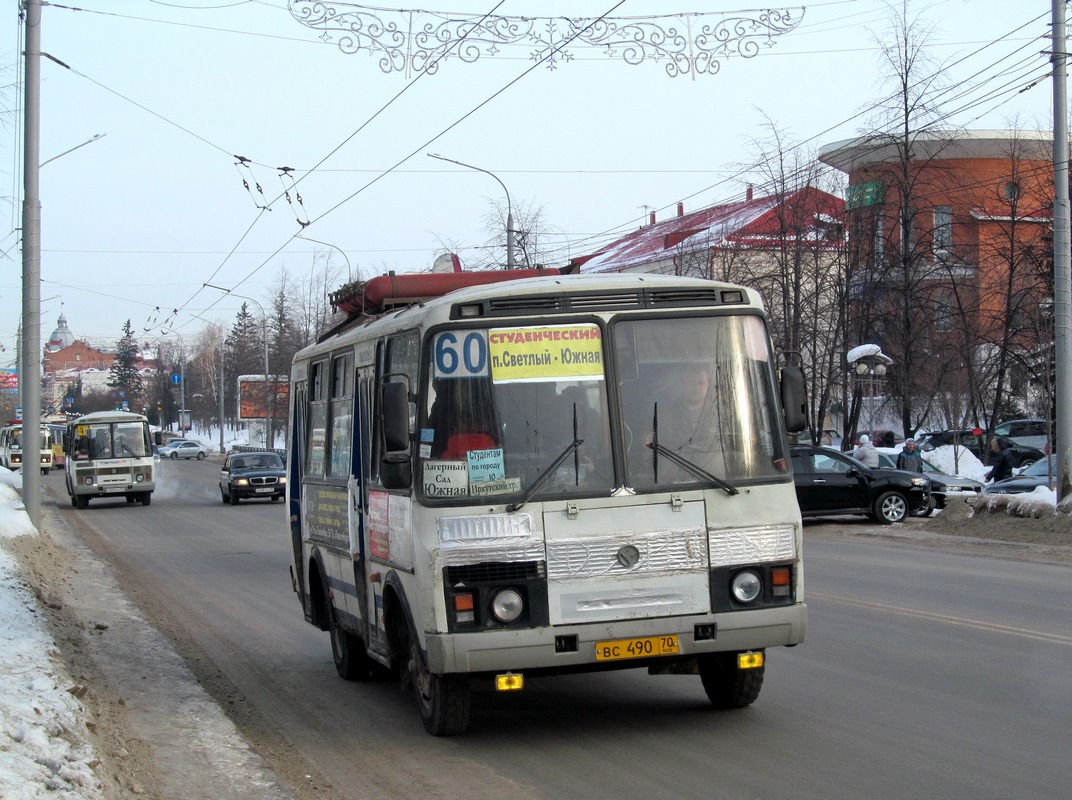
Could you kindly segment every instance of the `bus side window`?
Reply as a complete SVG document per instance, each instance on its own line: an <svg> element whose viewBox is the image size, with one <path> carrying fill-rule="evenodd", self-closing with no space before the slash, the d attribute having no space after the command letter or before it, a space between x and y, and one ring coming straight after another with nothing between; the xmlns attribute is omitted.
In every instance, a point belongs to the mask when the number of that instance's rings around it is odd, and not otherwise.
<svg viewBox="0 0 1072 800"><path fill-rule="evenodd" d="M328 411L326 361L319 361L312 364L310 372L308 433L306 459L306 473L313 477L324 477L326 469L327 429L327 415Z"/></svg>

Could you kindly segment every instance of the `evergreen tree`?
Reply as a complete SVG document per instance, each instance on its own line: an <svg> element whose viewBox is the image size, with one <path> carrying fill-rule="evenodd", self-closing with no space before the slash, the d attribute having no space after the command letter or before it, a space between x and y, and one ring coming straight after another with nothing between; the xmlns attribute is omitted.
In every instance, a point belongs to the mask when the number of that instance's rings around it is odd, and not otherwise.
<svg viewBox="0 0 1072 800"><path fill-rule="evenodd" d="M142 407L143 390L142 379L137 366L137 360L140 355L129 318L124 325L122 338L118 341L116 357L110 370L108 387L116 393L116 405L120 407L125 400L130 409L139 411Z"/></svg>

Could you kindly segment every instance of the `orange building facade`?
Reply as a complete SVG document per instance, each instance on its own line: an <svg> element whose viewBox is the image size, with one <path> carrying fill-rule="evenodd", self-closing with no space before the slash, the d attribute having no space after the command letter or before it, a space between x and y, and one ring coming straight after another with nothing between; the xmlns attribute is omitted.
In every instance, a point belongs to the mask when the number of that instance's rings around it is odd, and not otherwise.
<svg viewBox="0 0 1072 800"><path fill-rule="evenodd" d="M923 394L941 391L943 379L974 390L983 408L986 381L999 382L1028 406L1034 405L1026 377L1031 356L1052 340L1052 262L1053 190L1052 134L1007 131L957 131L914 134L907 142L872 137L834 143L820 150L819 160L848 174L846 213L850 235L849 295L853 302L849 334L855 343L877 343L904 369L916 370L916 375L902 375L893 390ZM996 354L1016 354L1001 361Z"/></svg>

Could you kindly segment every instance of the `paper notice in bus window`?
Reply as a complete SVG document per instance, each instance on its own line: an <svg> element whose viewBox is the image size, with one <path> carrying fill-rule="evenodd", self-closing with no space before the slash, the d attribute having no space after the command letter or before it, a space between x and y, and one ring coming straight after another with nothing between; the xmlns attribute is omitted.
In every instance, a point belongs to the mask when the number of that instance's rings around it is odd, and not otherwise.
<svg viewBox="0 0 1072 800"><path fill-rule="evenodd" d="M509 479L498 480L471 484L469 488L472 495L477 496L485 496L520 492L521 488L521 482L520 478L507 478Z"/></svg>
<svg viewBox="0 0 1072 800"><path fill-rule="evenodd" d="M571 325L491 329L488 338L489 356L493 383L588 379L603 380L604 372L601 332L597 325Z"/></svg>
<svg viewBox="0 0 1072 800"><path fill-rule="evenodd" d="M502 480L505 476L503 449L487 449L485 450L472 450L467 453L468 479L471 484Z"/></svg>
<svg viewBox="0 0 1072 800"><path fill-rule="evenodd" d="M424 462L422 476L425 495L431 498L462 496L468 495L468 464L464 461L429 460Z"/></svg>

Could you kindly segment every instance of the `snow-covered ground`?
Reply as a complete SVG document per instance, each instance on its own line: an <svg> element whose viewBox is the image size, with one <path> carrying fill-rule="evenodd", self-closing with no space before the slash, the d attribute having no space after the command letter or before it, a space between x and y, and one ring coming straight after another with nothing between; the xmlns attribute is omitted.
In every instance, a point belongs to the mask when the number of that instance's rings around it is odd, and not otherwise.
<svg viewBox="0 0 1072 800"><path fill-rule="evenodd" d="M99 760L87 732L88 712L76 695L81 693L77 683L67 672L44 621L39 602L27 584L20 577L17 562L4 546L8 540L39 535L25 513L21 496L22 475L0 468L0 796L5 800L94 800L103 796L94 768ZM210 446L219 442L219 431L194 431L187 437ZM225 435L225 446L229 451L235 444L247 444L246 431Z"/></svg>

